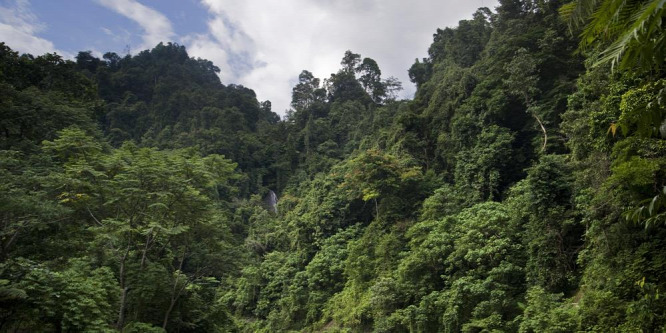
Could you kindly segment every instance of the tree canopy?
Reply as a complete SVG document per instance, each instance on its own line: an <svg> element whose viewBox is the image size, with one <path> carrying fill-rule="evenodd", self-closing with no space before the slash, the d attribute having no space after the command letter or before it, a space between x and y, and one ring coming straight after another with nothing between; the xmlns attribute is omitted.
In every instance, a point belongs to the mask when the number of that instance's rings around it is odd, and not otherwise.
<svg viewBox="0 0 666 333"><path fill-rule="evenodd" d="M663 1L580 0L576 1L500 0L497 9L481 8L457 26L437 29L425 58L417 59L407 72L417 89L412 101L396 98L402 83L382 76L381 63L350 50L341 55L340 69L323 79L303 69L292 91L291 109L283 119L271 111L271 101L258 101L252 89L226 82L213 62L188 56L185 46L165 42L134 55L104 54L101 59L85 50L69 61L56 54L22 55L0 42L0 332L658 332L666 330L666 300L658 294L666 288L666 151Z"/></svg>

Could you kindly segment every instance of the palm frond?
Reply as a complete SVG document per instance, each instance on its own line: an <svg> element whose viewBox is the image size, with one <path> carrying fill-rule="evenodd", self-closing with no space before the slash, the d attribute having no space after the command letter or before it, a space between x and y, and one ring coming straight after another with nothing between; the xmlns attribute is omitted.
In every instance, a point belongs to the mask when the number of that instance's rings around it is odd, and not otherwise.
<svg viewBox="0 0 666 333"><path fill-rule="evenodd" d="M574 28L578 28L584 24L587 23L590 17L594 12L598 5L601 0L577 0L570 3L566 4L561 7L559 11L561 16L566 20L571 30L574 30Z"/></svg>
<svg viewBox="0 0 666 333"><path fill-rule="evenodd" d="M655 52L662 53L663 51L656 48L655 41L663 41L662 22L666 0L655 0L643 4L639 10L630 9L631 15L627 18L621 18L625 23L626 27L623 33L609 46L605 50L601 52L601 56L595 65L598 65L610 62L614 69L617 65L623 68L627 68L637 65L644 67L656 66L660 67L664 60L663 57L659 59L655 58ZM621 16L626 16L626 13Z"/></svg>
<svg viewBox="0 0 666 333"><path fill-rule="evenodd" d="M664 62L664 46L663 22L666 17L666 0L577 0L560 7L560 14L567 22L572 33L581 26L579 50L585 50L596 45L609 44L599 55L595 65L611 63L613 69L618 68L629 68L640 67L645 69L662 67Z"/></svg>

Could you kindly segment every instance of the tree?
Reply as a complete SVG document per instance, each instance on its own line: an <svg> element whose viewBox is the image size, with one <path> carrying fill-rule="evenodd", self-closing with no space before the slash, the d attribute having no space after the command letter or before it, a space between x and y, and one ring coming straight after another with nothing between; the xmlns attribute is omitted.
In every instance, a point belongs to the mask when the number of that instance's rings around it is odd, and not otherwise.
<svg viewBox="0 0 666 333"><path fill-rule="evenodd" d="M348 50L345 53L341 62L342 67L343 65L343 70L352 73L355 71L361 61L361 57L360 54L353 53L352 51Z"/></svg>
<svg viewBox="0 0 666 333"><path fill-rule="evenodd" d="M304 70L299 75L299 82L292 90L292 98L291 105L298 111L302 111L307 109L315 103L324 101L325 95L325 90L320 87L320 80L314 76L311 72Z"/></svg>
<svg viewBox="0 0 666 333"><path fill-rule="evenodd" d="M411 82L416 84L417 88L419 87L429 80L432 70L432 65L429 61L429 59L424 58L422 62L417 58L412 66L409 68L408 73Z"/></svg>
<svg viewBox="0 0 666 333"><path fill-rule="evenodd" d="M537 62L529 53L526 49L520 47L516 52L512 61L505 66L505 70L509 73L509 77L504 81L508 86L511 93L521 97L526 108L526 112L530 114L537 122L543 134L543 142L541 150L545 151L548 141L548 133L543 122L538 114L539 109L535 102L535 98L539 91L538 84L539 78L538 73Z"/></svg>
<svg viewBox="0 0 666 333"><path fill-rule="evenodd" d="M348 172L345 176L345 182L342 186L350 191L354 195L358 195L365 201L373 200L375 204L376 214L379 215L378 204L378 200L385 196L394 195L398 193L400 188L410 182L417 181L421 176L421 169L417 166L413 165L413 161L407 156L398 157L394 155L383 152L377 149L371 149L361 153L354 158L348 161Z"/></svg>
<svg viewBox="0 0 666 333"><path fill-rule="evenodd" d="M666 15L666 4L660 0L633 0L629 1L615 0L577 0L561 7L560 12L568 22L572 31L584 26L580 36L580 48L583 50L600 45L603 49L596 60L595 65L611 63L612 67L623 69L640 68L644 70L655 69L662 69L666 58L666 38L664 38L664 26L663 19Z"/></svg>
<svg viewBox="0 0 666 333"><path fill-rule="evenodd" d="M103 63L97 58L91 55L92 51L80 51L76 57L76 64L78 69L84 71L82 70L88 71L89 75L94 74L97 70L97 68Z"/></svg>
<svg viewBox="0 0 666 333"><path fill-rule="evenodd" d="M386 88L381 80L381 71L375 60L368 58L364 58L361 64L355 69L360 75L359 81L367 93L368 93L375 103L380 103L386 94Z"/></svg>
<svg viewBox="0 0 666 333"><path fill-rule="evenodd" d="M149 148L140 148L128 143L110 153L105 153L94 139L77 129L66 129L56 140L44 143L45 150L64 162L64 172L58 179L59 198L61 203L89 221L85 229L94 236L88 245L99 250L103 263L116 269L118 288L115 326L120 330L130 321L151 322L164 328L173 322L172 317L176 305L193 293L191 287L209 278L220 279L229 263L225 257L224 242L229 232L223 204L235 192L228 183L238 178L234 171L236 165L218 155L202 157L191 151L164 152Z"/></svg>

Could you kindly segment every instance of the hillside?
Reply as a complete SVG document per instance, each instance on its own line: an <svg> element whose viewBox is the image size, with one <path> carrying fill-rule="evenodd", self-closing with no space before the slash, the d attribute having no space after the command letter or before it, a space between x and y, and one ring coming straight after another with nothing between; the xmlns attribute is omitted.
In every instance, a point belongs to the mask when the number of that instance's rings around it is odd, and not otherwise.
<svg viewBox="0 0 666 333"><path fill-rule="evenodd" d="M166 42L132 56L107 53L100 59L84 50L72 62L54 54L20 55L1 42L0 46L0 332L12 332L659 332L666 329L666 302L658 294L666 288L666 150L663 1L502 1L497 9L480 8L471 19L435 32L426 58L419 59L407 70L418 91L412 100L397 100L401 82L383 76L378 62L349 50L341 56L340 70L322 79L303 69L292 93L291 111L282 119L272 111L270 101L258 101L250 87L221 83L214 63L190 57L184 46ZM277 207L267 204L270 194L277 194ZM599 14L616 8L611 20Z"/></svg>

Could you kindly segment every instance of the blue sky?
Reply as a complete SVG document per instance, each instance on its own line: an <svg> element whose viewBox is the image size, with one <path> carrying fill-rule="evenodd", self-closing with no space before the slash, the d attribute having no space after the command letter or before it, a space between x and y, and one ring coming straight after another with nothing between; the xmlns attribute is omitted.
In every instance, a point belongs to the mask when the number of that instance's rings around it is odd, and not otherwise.
<svg viewBox="0 0 666 333"><path fill-rule="evenodd" d="M410 98L415 90L408 79L407 70L416 58L425 57L436 28L456 25L459 20L470 18L476 8L483 6L494 8L496 0L60 0L0 0L0 39L16 51L38 55L53 51L72 59L78 51L89 50L99 56L108 51L124 54L128 47L132 54L154 46L161 41L172 41L186 46L190 55L211 60L221 69L220 77L223 83L241 84L254 89L260 100L272 100L274 112L282 114L289 108L291 90L300 72L306 69L323 79L337 70L344 51L350 50L378 61L384 77L394 76L404 83L403 97Z"/></svg>
<svg viewBox="0 0 666 333"><path fill-rule="evenodd" d="M30 5L38 20L45 23L46 27L39 36L54 43L59 49L74 54L85 49L98 51L103 53L109 51L120 53L129 45L133 52L138 52L143 43L142 37L144 32L140 25L128 18L110 10L99 2L87 0L69 0L63 1L33 0ZM140 2L165 15L170 21L174 31L179 35L187 35L207 30L206 20L208 15L205 7L196 0L165 1L149 0Z"/></svg>

